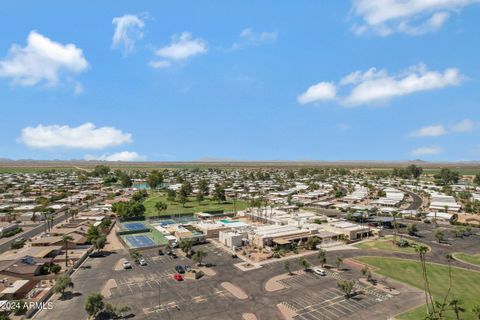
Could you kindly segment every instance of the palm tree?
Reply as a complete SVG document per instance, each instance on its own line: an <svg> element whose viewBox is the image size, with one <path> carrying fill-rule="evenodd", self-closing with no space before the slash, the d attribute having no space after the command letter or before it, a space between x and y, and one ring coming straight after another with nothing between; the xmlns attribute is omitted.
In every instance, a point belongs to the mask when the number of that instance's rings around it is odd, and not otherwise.
<svg viewBox="0 0 480 320"><path fill-rule="evenodd" d="M78 214L78 210L76 209L70 209L69 212L70 215L72 220L74 220L76 215Z"/></svg>
<svg viewBox="0 0 480 320"><path fill-rule="evenodd" d="M478 318L478 320L480 320L480 304L475 305L472 309L472 311Z"/></svg>
<svg viewBox="0 0 480 320"><path fill-rule="evenodd" d="M196 251L192 259L196 262L197 262L198 266L201 266L202 264L202 260L207 256L207 252L206 252L202 250L197 250L199 251Z"/></svg>
<svg viewBox="0 0 480 320"><path fill-rule="evenodd" d="M461 300L454 298L449 302L449 306L453 308L451 309L454 311L457 320L460 320L460 313L467 311L461 306L462 302Z"/></svg>
<svg viewBox="0 0 480 320"><path fill-rule="evenodd" d="M47 219L48 221L48 227L49 233L53 227L53 223L54 219L52 215L50 214Z"/></svg>
<svg viewBox="0 0 480 320"><path fill-rule="evenodd" d="M63 244L64 242L65 252L65 265L67 268L68 264L68 242L73 240L73 237L69 235L65 234L62 236Z"/></svg>
<svg viewBox="0 0 480 320"><path fill-rule="evenodd" d="M336 256L336 262L337 270L340 271L340 267L343 261L343 260L340 256Z"/></svg>
<svg viewBox="0 0 480 320"><path fill-rule="evenodd" d="M452 287L452 276L451 261L453 260L453 256L450 254L446 254L446 258L448 263L449 279L449 286L443 302L442 307L440 310L443 312L444 308L446 307L446 303Z"/></svg>
<svg viewBox="0 0 480 320"><path fill-rule="evenodd" d="M317 258L318 258L322 268L323 268L323 267L326 262L326 252L323 250L321 248L317 254Z"/></svg>
<svg viewBox="0 0 480 320"><path fill-rule="evenodd" d="M396 222L396 218L398 215L398 213L394 211L394 212L391 213L393 220L392 224L394 228L394 232L393 243L395 246L397 243L396 238L397 240L398 227L398 223Z"/></svg>
<svg viewBox="0 0 480 320"><path fill-rule="evenodd" d="M435 307L430 288L427 273L425 256L428 251L428 247L424 245L418 245L415 249L415 250L419 255L421 265L422 269L422 275L424 280L425 296L426 301L427 315L436 313L435 312ZM429 302L432 309L430 313L430 311Z"/></svg>
<svg viewBox="0 0 480 320"><path fill-rule="evenodd" d="M289 273L287 274L290 275L292 274L290 268L290 264L288 260L285 260L284 262L284 266L285 270Z"/></svg>
<svg viewBox="0 0 480 320"><path fill-rule="evenodd" d="M182 239L179 245L181 250L188 256L192 247L193 244L191 239Z"/></svg>
<svg viewBox="0 0 480 320"><path fill-rule="evenodd" d="M306 259L302 257L301 259L300 257L299 264L303 267L304 271L307 271L311 266L311 265Z"/></svg>

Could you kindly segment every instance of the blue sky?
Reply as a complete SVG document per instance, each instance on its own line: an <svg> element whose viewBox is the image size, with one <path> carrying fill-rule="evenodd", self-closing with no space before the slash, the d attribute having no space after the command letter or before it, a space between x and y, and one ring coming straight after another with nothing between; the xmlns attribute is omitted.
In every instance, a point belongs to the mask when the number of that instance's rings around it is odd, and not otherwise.
<svg viewBox="0 0 480 320"><path fill-rule="evenodd" d="M16 159L88 159L181 161L205 159L266 160L397 160L420 159L435 161L477 160L480 156L480 40L480 3L475 0L445 0L437 5L425 0L289 1L192 1L15 1L1 5L0 70L1 157Z"/></svg>

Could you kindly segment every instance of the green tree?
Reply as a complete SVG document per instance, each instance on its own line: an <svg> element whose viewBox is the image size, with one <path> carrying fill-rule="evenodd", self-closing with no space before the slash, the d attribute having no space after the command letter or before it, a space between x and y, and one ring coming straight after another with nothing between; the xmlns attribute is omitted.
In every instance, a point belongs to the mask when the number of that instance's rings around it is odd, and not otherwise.
<svg viewBox="0 0 480 320"><path fill-rule="evenodd" d="M343 261L343 258L339 257L341 256L336 256L336 264L337 270L340 270L341 265Z"/></svg>
<svg viewBox="0 0 480 320"><path fill-rule="evenodd" d="M284 263L284 267L288 274L289 275L293 274L292 273L290 268L290 264L288 260L285 260Z"/></svg>
<svg viewBox="0 0 480 320"><path fill-rule="evenodd" d="M69 235L65 234L62 236L63 244L64 242L65 254L65 265L67 268L68 264L68 243L71 241L73 241L73 237Z"/></svg>
<svg viewBox="0 0 480 320"><path fill-rule="evenodd" d="M161 201L159 201L155 203L155 208L157 212L158 215L160 215L162 211L168 210L167 209L167 204Z"/></svg>
<svg viewBox="0 0 480 320"><path fill-rule="evenodd" d="M147 183L151 189L156 190L163 182L163 178L164 180L163 174L157 170L154 170L147 176L146 181Z"/></svg>
<svg viewBox="0 0 480 320"><path fill-rule="evenodd" d="M472 309L472 313L479 319L477 320L480 320L480 304L475 305Z"/></svg>
<svg viewBox="0 0 480 320"><path fill-rule="evenodd" d="M167 191L167 200L172 202L175 201L176 197L176 193L175 190L169 189Z"/></svg>
<svg viewBox="0 0 480 320"><path fill-rule="evenodd" d="M119 178L121 186L125 188L128 188L132 186L133 184L132 180L128 174L122 172L122 173Z"/></svg>
<svg viewBox="0 0 480 320"><path fill-rule="evenodd" d="M193 245L193 243L191 239L189 239L183 238L185 239L181 239L179 246L182 251L188 256L190 255L191 249Z"/></svg>
<svg viewBox="0 0 480 320"><path fill-rule="evenodd" d="M118 306L110 304L106 303L108 304L105 304L103 312L106 313L109 318L114 319L120 319L124 318L123 314L131 310L131 309L128 305L122 306Z"/></svg>
<svg viewBox="0 0 480 320"><path fill-rule="evenodd" d="M93 244L95 241L100 235L100 233L97 227L93 225L90 225L87 231L87 243Z"/></svg>
<svg viewBox="0 0 480 320"><path fill-rule="evenodd" d="M459 299L453 298L455 299L450 300L448 305L449 305L454 312L457 320L460 320L460 313L462 313L466 311L465 308L464 308L461 306L463 302Z"/></svg>
<svg viewBox="0 0 480 320"><path fill-rule="evenodd" d="M102 165L96 165L92 173L93 176L98 177L105 176L109 174L111 170L110 169L108 166Z"/></svg>
<svg viewBox="0 0 480 320"><path fill-rule="evenodd" d="M435 314L435 304L432 296L429 282L428 277L426 263L426 254L428 251L428 247L422 244L416 246L415 250L419 255L420 262L422 271L422 275L424 282L424 288L426 304L426 314L428 315Z"/></svg>
<svg viewBox="0 0 480 320"><path fill-rule="evenodd" d="M310 250L314 250L315 249L317 245L321 243L321 239L320 238L313 236L315 237L310 237L305 244L306 249Z"/></svg>
<svg viewBox="0 0 480 320"><path fill-rule="evenodd" d="M98 251L96 252L99 252L103 250L106 244L107 240L106 241L106 236L102 234L93 242L94 249Z"/></svg>
<svg viewBox="0 0 480 320"><path fill-rule="evenodd" d="M446 168L442 168L440 172L434 176L435 180L439 183L443 185L446 185L458 183L460 176L459 172L450 170L451 169Z"/></svg>
<svg viewBox="0 0 480 320"><path fill-rule="evenodd" d="M179 202L182 204L183 208L188 200L188 194L187 194L185 189L181 188L179 191L178 196L178 202Z"/></svg>
<svg viewBox="0 0 480 320"><path fill-rule="evenodd" d="M196 196L196 199L198 203L200 203L205 200L203 199L205 198L203 193L199 191Z"/></svg>
<svg viewBox="0 0 480 320"><path fill-rule="evenodd" d="M308 271L311 267L311 263L307 260L305 258L301 257L299 260L299 261L300 266L305 270L303 271Z"/></svg>
<svg viewBox="0 0 480 320"><path fill-rule="evenodd" d="M218 184L216 184L213 193L213 200L217 201L218 202L222 202L226 200L225 191L224 187L222 185Z"/></svg>
<svg viewBox="0 0 480 320"><path fill-rule="evenodd" d="M203 179L198 182L198 187L199 193L202 193L204 195L208 195L209 189L209 182L207 180Z"/></svg>
<svg viewBox="0 0 480 320"><path fill-rule="evenodd" d="M195 261L200 267L202 264L202 260L206 257L208 253L202 250L197 250L199 251L196 251L192 258L194 262Z"/></svg>
<svg viewBox="0 0 480 320"><path fill-rule="evenodd" d="M56 280L55 284L53 287L53 292L56 293L61 293L62 298L64 297L65 291L68 288L73 288L74 284L68 274L64 274L59 276Z"/></svg>
<svg viewBox="0 0 480 320"><path fill-rule="evenodd" d="M443 241L444 241L445 234L444 233L442 229L435 229L433 232L434 237L436 238L439 243Z"/></svg>
<svg viewBox="0 0 480 320"><path fill-rule="evenodd" d="M69 214L71 218L71 219L75 220L76 215L78 214L78 210L76 209L71 209L69 210Z"/></svg>
<svg viewBox="0 0 480 320"><path fill-rule="evenodd" d="M411 223L407 225L407 231L409 235L414 236L416 235L418 231L417 224L415 223Z"/></svg>
<svg viewBox="0 0 480 320"><path fill-rule="evenodd" d="M98 293L92 293L87 296L85 303L85 309L88 314L91 318L95 318L96 315L103 310L105 305L103 299L104 298L102 294Z"/></svg>
<svg viewBox="0 0 480 320"><path fill-rule="evenodd" d="M372 274L370 270L367 266L364 266L361 270L362 275L365 277L366 277L367 281L370 281L372 276Z"/></svg>
<svg viewBox="0 0 480 320"><path fill-rule="evenodd" d="M319 261L322 268L323 268L323 267L326 262L326 252L322 249L320 249L317 254L317 257Z"/></svg>
<svg viewBox="0 0 480 320"><path fill-rule="evenodd" d="M342 291L344 292L346 298L348 299L352 296L353 290L355 284L354 281L350 280L338 280L337 283L338 288Z"/></svg>

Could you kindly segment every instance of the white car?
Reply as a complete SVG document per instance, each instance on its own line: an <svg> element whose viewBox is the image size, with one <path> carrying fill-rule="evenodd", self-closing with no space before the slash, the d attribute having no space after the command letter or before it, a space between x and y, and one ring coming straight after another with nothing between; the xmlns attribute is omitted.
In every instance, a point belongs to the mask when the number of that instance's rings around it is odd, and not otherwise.
<svg viewBox="0 0 480 320"><path fill-rule="evenodd" d="M322 276L326 276L326 273L324 269L319 268L315 268L314 271L315 274Z"/></svg>
<svg viewBox="0 0 480 320"><path fill-rule="evenodd" d="M123 268L126 269L131 269L132 267L131 263L128 261L124 261L123 264Z"/></svg>
<svg viewBox="0 0 480 320"><path fill-rule="evenodd" d="M139 260L139 264L142 266L146 266L147 264L145 260L145 258L144 260L143 258Z"/></svg>

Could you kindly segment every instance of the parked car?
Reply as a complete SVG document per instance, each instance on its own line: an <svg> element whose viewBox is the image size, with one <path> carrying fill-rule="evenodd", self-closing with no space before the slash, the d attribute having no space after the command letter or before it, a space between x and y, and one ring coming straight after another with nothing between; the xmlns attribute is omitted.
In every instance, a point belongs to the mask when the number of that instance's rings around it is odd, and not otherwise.
<svg viewBox="0 0 480 320"><path fill-rule="evenodd" d="M139 264L142 266L146 266L147 264L144 258L142 258L139 260Z"/></svg>
<svg viewBox="0 0 480 320"><path fill-rule="evenodd" d="M177 273L175 274L174 274L173 278L177 281L181 281L183 280L183 276L181 274Z"/></svg>
<svg viewBox="0 0 480 320"><path fill-rule="evenodd" d="M326 276L326 273L324 269L319 268L315 268L314 271L315 274L318 275L322 276Z"/></svg>
<svg viewBox="0 0 480 320"><path fill-rule="evenodd" d="M212 263L207 263L206 262L205 267L215 267L216 265Z"/></svg>
<svg viewBox="0 0 480 320"><path fill-rule="evenodd" d="M182 274L185 273L185 270L183 266L179 265L177 265L176 267L175 265L175 269L178 273Z"/></svg>
<svg viewBox="0 0 480 320"><path fill-rule="evenodd" d="M124 261L123 264L123 268L126 269L131 269L132 267L131 263L128 261Z"/></svg>

